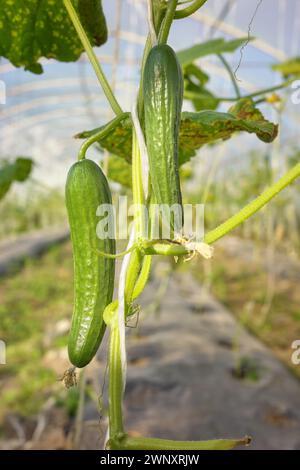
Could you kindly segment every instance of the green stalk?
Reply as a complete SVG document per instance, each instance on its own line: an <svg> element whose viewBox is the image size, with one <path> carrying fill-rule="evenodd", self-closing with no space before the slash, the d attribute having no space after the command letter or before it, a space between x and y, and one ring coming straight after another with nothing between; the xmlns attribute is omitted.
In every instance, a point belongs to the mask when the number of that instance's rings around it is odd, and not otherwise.
<svg viewBox="0 0 300 470"><path fill-rule="evenodd" d="M169 34L172 23L173 22L176 9L178 0L169 0L169 1L166 14L163 21L160 32L159 31L158 42L160 44L166 44L168 39Z"/></svg>
<svg viewBox="0 0 300 470"><path fill-rule="evenodd" d="M152 262L152 256L144 256L143 250L140 249L141 244L145 242L142 240L138 240L136 246L136 251L132 254L129 265L127 273L125 292L125 297L127 305L130 305L143 291L147 283L149 276L151 268ZM149 218L150 216L150 228L149 232L150 238L152 234L151 213L152 206L150 201Z"/></svg>
<svg viewBox="0 0 300 470"><path fill-rule="evenodd" d="M241 95L240 90L238 86L233 72L229 64L225 58L222 54L218 54L218 56L221 61L226 69L228 73L232 83L235 90L237 99L241 99Z"/></svg>
<svg viewBox="0 0 300 470"><path fill-rule="evenodd" d="M205 243L211 244L218 240L233 230L258 211L280 192L300 176L300 163L298 163L273 185L265 190L262 194L243 208L243 209L216 228L206 234L204 238Z"/></svg>
<svg viewBox="0 0 300 470"><path fill-rule="evenodd" d="M254 98L258 96L271 93L285 88L292 84L294 81L294 79L289 79L278 85L257 91L257 92L252 93L242 96L242 98L250 98L248 99ZM235 102L237 98L235 97L219 97L217 98L219 101L228 102Z"/></svg>
<svg viewBox="0 0 300 470"><path fill-rule="evenodd" d="M148 280L152 262L152 256L144 256L142 259L140 252L136 252L137 257L132 259L127 272L126 286L125 289L128 297L131 292L131 297L129 303L131 303L139 297L144 289ZM104 316L106 324L110 324L112 320L111 320L115 314L119 304L117 299L110 304L106 308ZM133 287L132 285L134 279L137 279Z"/></svg>
<svg viewBox="0 0 300 470"><path fill-rule="evenodd" d="M86 33L82 26L76 11L73 6L71 0L63 0L65 6L67 10L71 20L75 28L85 50L89 58L90 62L93 67L97 77L108 100L114 113L117 115L121 114L123 112L113 93L111 88L100 65L96 56Z"/></svg>
<svg viewBox="0 0 300 470"><path fill-rule="evenodd" d="M139 277L141 270L143 260L143 256L139 249L136 249L131 255L126 275L125 292L125 298L126 310L128 310L128 308L134 299L133 298L134 289ZM126 311L126 315L129 313Z"/></svg>
<svg viewBox="0 0 300 470"><path fill-rule="evenodd" d="M176 19L182 19L187 17L193 14L205 4L207 0L195 0L192 5L189 6L183 9L179 10L176 11L174 17Z"/></svg>
<svg viewBox="0 0 300 470"><path fill-rule="evenodd" d="M250 99L254 98L258 96L265 95L285 88L292 84L295 80L287 80L281 84L268 88L260 90L256 92L242 96L241 95L239 99ZM202 96L201 93L185 91L184 94L185 99L188 99L193 100L198 98ZM215 99L219 101L220 102L236 102L238 98L236 97L221 97L215 96ZM262 100L260 100L256 103L258 103ZM266 100L264 99L263 99L264 102Z"/></svg>
<svg viewBox="0 0 300 470"><path fill-rule="evenodd" d="M110 259L117 259L123 257L128 254L135 250L137 245L134 244L133 246L128 249L121 252L115 254L111 253L107 253L99 250L96 250L97 254L102 257Z"/></svg>
<svg viewBox="0 0 300 470"><path fill-rule="evenodd" d="M116 126L126 118L128 117L128 113L123 113L117 116L111 121L90 137L81 145L78 156L78 160L82 160L86 157L86 153L89 147L94 143L105 137L111 133L116 127Z"/></svg>
<svg viewBox="0 0 300 470"><path fill-rule="evenodd" d="M110 324L110 334L109 357L109 423L110 437L118 440L124 433L123 421L122 406L123 387L122 378L122 371L120 347L120 341L118 321L117 315L115 315Z"/></svg>
<svg viewBox="0 0 300 470"><path fill-rule="evenodd" d="M140 250L146 255L153 255L174 256L178 256L187 255L191 253L184 245L174 242L170 240L143 240L140 245Z"/></svg>
<svg viewBox="0 0 300 470"><path fill-rule="evenodd" d="M145 201L142 174L141 158L139 146L137 139L136 132L133 126L132 135L133 140L132 147L132 183L133 203L135 208L134 219L135 238L138 240L139 238L143 238L145 234L145 212L144 214L145 206Z"/></svg>
<svg viewBox="0 0 300 470"><path fill-rule="evenodd" d="M111 325L111 333L109 365L110 369L109 402L109 412L110 440L107 446L116 447L124 434L122 408L123 390L125 379L123 376L122 360L125 338L119 322L120 313L113 318ZM132 175L133 203L135 204L134 221L134 235L138 241L144 235L145 223L144 205L145 201L142 175L141 156L135 129L133 124L132 141ZM130 305L132 301L132 294L140 269L142 256L138 249L131 254L128 265L124 259L121 270L121 275L125 275L125 279L120 280L119 290L124 289L124 313L126 317ZM122 317L121 322L126 321ZM120 305L117 302L119 310ZM119 335L122 331L122 336Z"/></svg>
<svg viewBox="0 0 300 470"><path fill-rule="evenodd" d="M144 70L147 58L150 51L152 47L151 35L148 34L145 45L143 55L141 69L141 75L139 88L138 101L138 112L139 118L142 123L143 113L143 86ZM154 26L157 34L160 28L163 18L163 14L164 10L159 3L154 3L153 8L154 22Z"/></svg>
<svg viewBox="0 0 300 470"><path fill-rule="evenodd" d="M132 294L132 299L133 301L138 297L140 296L144 289L148 281L152 263L152 257L150 256L143 256L142 266L135 284Z"/></svg>
<svg viewBox="0 0 300 470"><path fill-rule="evenodd" d="M179 441L155 438L131 437L126 435L119 443L119 448L117 443L116 447L110 447L119 450L229 450L239 446L249 445L251 441L251 438L247 437L240 439L223 439L203 441Z"/></svg>
<svg viewBox="0 0 300 470"><path fill-rule="evenodd" d="M138 111L139 119L141 120L143 116L143 88L144 70L147 58L152 46L151 38L150 33L147 37L142 60L141 75L141 76L138 95Z"/></svg>

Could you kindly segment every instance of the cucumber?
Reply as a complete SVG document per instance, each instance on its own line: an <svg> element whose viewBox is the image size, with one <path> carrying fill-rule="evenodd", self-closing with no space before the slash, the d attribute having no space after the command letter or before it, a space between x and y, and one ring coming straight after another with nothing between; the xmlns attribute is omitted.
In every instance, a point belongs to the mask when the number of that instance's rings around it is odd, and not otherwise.
<svg viewBox="0 0 300 470"><path fill-rule="evenodd" d="M105 331L105 324L103 320L103 312L106 306L111 302L113 293L115 263L113 259L108 259L98 255L96 250L109 253L115 253L115 239L98 239L96 230L99 219L96 215L97 207L102 204L111 204L111 193L106 179L100 167L93 161L86 159L77 162L69 170L66 185L66 203L70 227L74 262L74 305L71 328L69 336L68 347L69 358L73 365L80 368L85 366L92 360L98 349Z"/></svg>
<svg viewBox="0 0 300 470"><path fill-rule="evenodd" d="M149 162L151 181L156 203L160 205L166 205L170 208L176 204L179 205L182 216L179 222L180 227L174 227L174 220L169 222L176 231L180 229L183 222L182 199L180 186L178 157L179 147L179 132L183 94L183 78L181 68L174 51L167 45L159 45L152 48L148 56L145 67L143 85L144 103L145 131Z"/></svg>

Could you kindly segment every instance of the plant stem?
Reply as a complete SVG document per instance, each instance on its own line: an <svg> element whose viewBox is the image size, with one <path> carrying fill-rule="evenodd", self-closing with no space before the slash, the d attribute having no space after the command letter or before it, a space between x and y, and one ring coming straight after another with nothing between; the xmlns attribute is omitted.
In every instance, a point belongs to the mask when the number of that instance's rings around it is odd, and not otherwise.
<svg viewBox="0 0 300 470"><path fill-rule="evenodd" d="M146 233L145 228L145 222L146 220L144 212L146 207L145 202L141 161L141 156L136 134L135 128L133 126L132 135L133 140L132 149L132 187L134 210L134 222L135 236L137 240L144 237Z"/></svg>
<svg viewBox="0 0 300 470"><path fill-rule="evenodd" d="M216 228L206 234L204 238L205 243L211 244L218 240L241 224L251 216L257 212L280 192L300 176L300 163L298 163L273 185L265 190L262 194L243 208L243 209Z"/></svg>
<svg viewBox="0 0 300 470"><path fill-rule="evenodd" d="M94 143L105 137L111 133L117 126L117 125L130 115L127 113L123 113L121 114L116 116L114 119L104 126L97 132L92 135L82 144L78 154L78 160L81 160L85 158L88 148Z"/></svg>
<svg viewBox="0 0 300 470"><path fill-rule="evenodd" d="M144 256L143 258L141 270L140 269L139 275L136 281L132 295L132 300L135 300L143 291L147 283L149 276L151 268L152 262L152 257L150 256Z"/></svg>
<svg viewBox="0 0 300 470"><path fill-rule="evenodd" d="M93 67L97 77L108 100L114 113L118 115L122 113L122 110L114 95L95 54L92 47L87 35L83 27L82 26L76 11L73 6L71 0L63 0L71 20L75 28L85 50L89 58L90 62Z"/></svg>
<svg viewBox="0 0 300 470"><path fill-rule="evenodd" d="M157 32L155 27L155 23L154 16L155 18L154 11L154 4L153 0L146 0L148 9L148 20L149 34L151 41L151 45L153 46L157 44Z"/></svg>
<svg viewBox="0 0 300 470"><path fill-rule="evenodd" d="M115 254L103 252L104 251L96 250L96 251L99 256L110 259L117 259L123 257L136 249L136 245L133 245L133 246L126 250Z"/></svg>
<svg viewBox="0 0 300 470"><path fill-rule="evenodd" d="M115 438L124 432L123 424L122 405L123 388L121 359L120 346L120 340L118 320L116 315L110 324L110 335L109 358L109 421L110 437Z"/></svg>
<svg viewBox="0 0 300 470"><path fill-rule="evenodd" d="M135 257L134 255L130 261L129 266L127 272L125 290L126 297L129 304L136 300L141 294L145 287L149 277L152 261L152 256L144 256L143 258L138 250ZM110 305L106 307L105 314L105 320L106 324L109 324L119 305L118 300L114 300Z"/></svg>
<svg viewBox="0 0 300 470"><path fill-rule="evenodd" d="M81 369L80 373L79 384L79 398L76 416L75 421L75 425L74 442L73 447L78 450L80 446L80 444L82 433L82 427L84 416L85 394L86 380L85 373L85 369Z"/></svg>
<svg viewBox="0 0 300 470"><path fill-rule="evenodd" d="M201 441L179 441L155 438L149 438L125 436L121 441L119 449L122 450L229 450L242 445L249 445L251 441L251 438L247 437L240 439L224 439Z"/></svg>
<svg viewBox="0 0 300 470"><path fill-rule="evenodd" d="M205 4L207 0L195 0L193 4L183 9L179 10L176 11L174 17L176 19L180 19L185 18L191 15L199 9Z"/></svg>
<svg viewBox="0 0 300 470"><path fill-rule="evenodd" d="M240 100L241 96L240 90L238 86L233 72L229 64L225 58L222 54L218 54L219 59L220 59L227 71L229 75L236 93L236 97Z"/></svg>
<svg viewBox="0 0 300 470"><path fill-rule="evenodd" d="M141 75L139 88L138 103L138 114L141 121L143 117L143 86L144 70L147 58L152 46L151 34L148 34L145 45L143 55L141 67ZM153 12L154 18L154 26L157 33L160 28L162 22L163 16L163 11L162 7L158 4L153 6L154 10Z"/></svg>
<svg viewBox="0 0 300 470"><path fill-rule="evenodd" d="M261 95L271 93L285 88L292 84L294 81L294 79L289 79L282 83L269 88L263 89L253 93L242 96L241 98L254 98ZM236 97L219 97L217 98L219 101L228 102L234 102L236 101Z"/></svg>
<svg viewBox="0 0 300 470"><path fill-rule="evenodd" d="M150 51L152 46L152 42L150 34L147 37L147 38L143 54L141 70L141 74L139 90L138 97L138 114L140 119L142 119L143 115L143 105L144 101L143 96L143 87L144 73L144 69L148 55Z"/></svg>
<svg viewBox="0 0 300 470"><path fill-rule="evenodd" d="M140 248L144 255L152 255L175 256L179 256L191 254L188 248L181 244L174 242L170 240L142 240Z"/></svg>
<svg viewBox="0 0 300 470"><path fill-rule="evenodd" d="M143 261L143 256L139 249L136 249L131 255L126 275L125 289L124 291L125 301L125 305L126 309L125 313L127 316L128 310L127 312L128 308L134 299L134 290L140 274Z"/></svg>
<svg viewBox="0 0 300 470"><path fill-rule="evenodd" d="M260 90L256 92L242 96L239 97L239 99L250 99L254 98L258 96L264 95L283 89L287 87L292 83L295 81L291 79L286 81L281 84L265 89ZM202 97L201 93L186 91L184 93L184 97L187 99L193 100L198 99ZM221 102L236 102L238 98L236 97L222 97L214 96L215 100ZM256 102L256 105L257 103L265 101L265 97Z"/></svg>
<svg viewBox="0 0 300 470"><path fill-rule="evenodd" d="M169 0L169 4L168 5L166 14L164 18L160 32L159 31L158 42L160 44L166 44L167 42L170 30L174 17L174 16L176 9L178 0Z"/></svg>

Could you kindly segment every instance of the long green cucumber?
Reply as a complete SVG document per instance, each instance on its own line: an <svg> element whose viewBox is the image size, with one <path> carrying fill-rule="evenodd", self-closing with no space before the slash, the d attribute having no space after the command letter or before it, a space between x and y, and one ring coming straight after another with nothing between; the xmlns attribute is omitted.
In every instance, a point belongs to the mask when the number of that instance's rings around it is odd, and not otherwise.
<svg viewBox="0 0 300 470"><path fill-rule="evenodd" d="M183 80L181 68L174 51L167 45L159 45L152 48L148 56L145 67L143 85L146 140L149 160L151 182L157 204L170 207L176 204L182 209L182 200L180 186L178 157L179 145L179 132L183 94ZM178 222L182 223L182 219Z"/></svg>
<svg viewBox="0 0 300 470"><path fill-rule="evenodd" d="M69 358L73 365L80 368L88 364L96 353L100 344L105 331L105 324L103 320L103 312L106 306L111 302L113 293L115 261L98 255L97 250L108 253L115 253L115 240L108 238L103 239L97 237L97 226L99 219L96 214L98 207L102 204L111 204L111 195L107 181L99 166L93 161L86 159L77 162L69 169L66 185L66 203L68 214L73 248L74 268L74 307L68 345Z"/></svg>

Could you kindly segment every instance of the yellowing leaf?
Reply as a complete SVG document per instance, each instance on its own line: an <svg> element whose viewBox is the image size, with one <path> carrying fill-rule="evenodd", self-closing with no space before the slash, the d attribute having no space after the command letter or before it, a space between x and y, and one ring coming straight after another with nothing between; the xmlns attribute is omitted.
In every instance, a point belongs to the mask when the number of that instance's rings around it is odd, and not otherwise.
<svg viewBox="0 0 300 470"><path fill-rule="evenodd" d="M38 60L43 57L55 59L61 61L76 61L82 52L83 48L65 8L62 0L1 0L0 13L0 56L6 57L14 66L18 67L22 66L34 73L42 73L43 69ZM105 18L103 13L101 0L73 0L73 5L76 10L93 46L99 46L107 41L107 31Z"/></svg>
<svg viewBox="0 0 300 470"><path fill-rule="evenodd" d="M181 121L179 145L180 151L179 159L181 164L190 160L203 145L213 143L221 139L229 139L235 132L244 132L256 134L259 139L265 142L271 142L276 138L278 131L278 126L266 120L258 108L257 109L251 99L242 99L229 109L229 113L221 113L216 111L208 110L200 112L183 112ZM132 128L130 116L120 123L109 135L99 141L101 147L118 156L124 159L129 163L131 162ZM86 131L77 135L78 138L87 138L102 129L98 128L91 131Z"/></svg>
<svg viewBox="0 0 300 470"><path fill-rule="evenodd" d="M286 61L282 63L276 64L272 66L272 69L279 72L286 78L294 76L300 76L300 57L296 57L294 58Z"/></svg>

